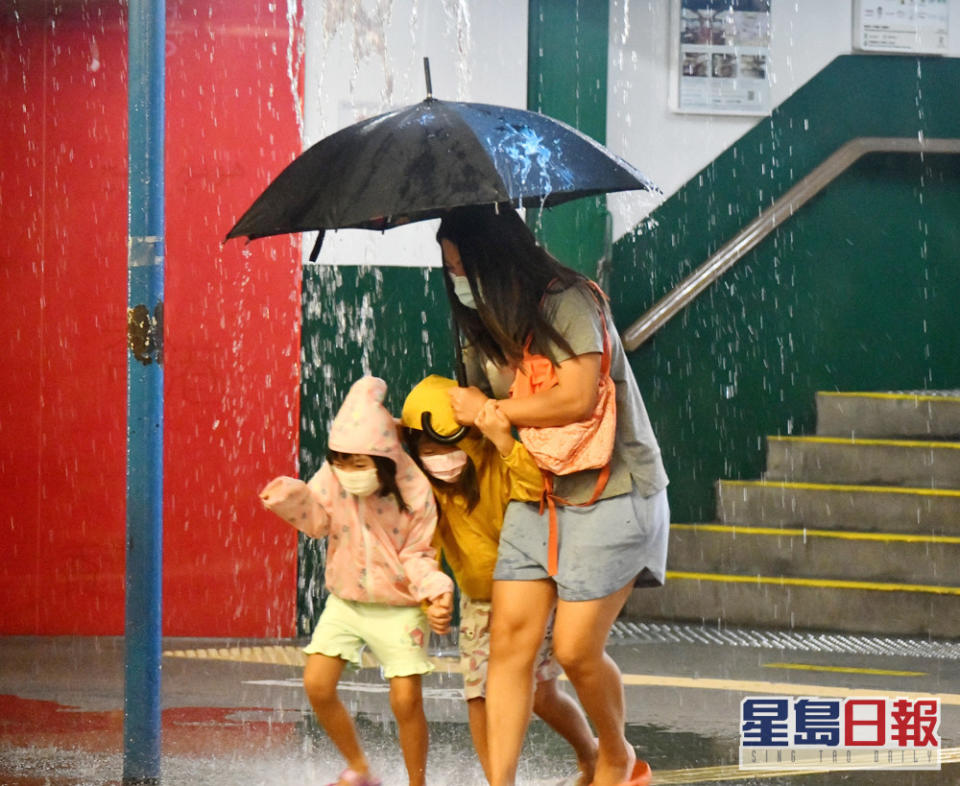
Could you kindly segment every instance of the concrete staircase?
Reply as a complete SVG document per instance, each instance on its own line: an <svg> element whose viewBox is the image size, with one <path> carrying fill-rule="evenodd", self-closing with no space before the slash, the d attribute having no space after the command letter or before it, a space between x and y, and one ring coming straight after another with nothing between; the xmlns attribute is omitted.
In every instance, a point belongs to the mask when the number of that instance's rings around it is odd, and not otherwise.
<svg viewBox="0 0 960 786"><path fill-rule="evenodd" d="M817 393L817 436L767 437L767 469L761 481L720 480L717 485L717 523L672 525L667 583L663 589L634 591L626 610L627 616L746 625L941 637L960 637L960 391L937 393Z"/></svg>

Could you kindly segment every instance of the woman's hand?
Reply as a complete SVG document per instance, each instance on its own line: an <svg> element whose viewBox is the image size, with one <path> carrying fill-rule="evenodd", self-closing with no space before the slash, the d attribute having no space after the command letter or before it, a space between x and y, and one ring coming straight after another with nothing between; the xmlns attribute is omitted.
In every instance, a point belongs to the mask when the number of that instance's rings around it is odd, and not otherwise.
<svg viewBox="0 0 960 786"><path fill-rule="evenodd" d="M452 593L448 592L435 598L429 599L426 611L428 623L432 631L439 635L443 635L449 631L452 618Z"/></svg>
<svg viewBox="0 0 960 786"><path fill-rule="evenodd" d="M456 420L462 425L475 425L477 416L489 398L477 387L459 387L449 389L448 393Z"/></svg>

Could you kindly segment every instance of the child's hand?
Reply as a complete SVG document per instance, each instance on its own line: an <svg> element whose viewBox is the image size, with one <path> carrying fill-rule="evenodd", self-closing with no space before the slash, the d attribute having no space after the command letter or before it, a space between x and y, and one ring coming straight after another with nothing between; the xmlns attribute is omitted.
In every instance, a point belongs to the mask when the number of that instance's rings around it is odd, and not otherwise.
<svg viewBox="0 0 960 786"><path fill-rule="evenodd" d="M476 425L480 430L498 449L502 456L508 456L513 449L514 441L511 430L511 424L509 420L497 406L494 400L488 399L480 411L476 419Z"/></svg>
<svg viewBox="0 0 960 786"><path fill-rule="evenodd" d="M439 635L445 634L449 631L452 618L452 605L453 597L452 593L448 592L435 598L429 599L426 611L428 623L432 631Z"/></svg>
<svg viewBox="0 0 960 786"><path fill-rule="evenodd" d="M293 478L285 476L281 476L276 478L269 483L260 491L259 496L264 506L268 507L287 497L293 489L298 486L301 482Z"/></svg>

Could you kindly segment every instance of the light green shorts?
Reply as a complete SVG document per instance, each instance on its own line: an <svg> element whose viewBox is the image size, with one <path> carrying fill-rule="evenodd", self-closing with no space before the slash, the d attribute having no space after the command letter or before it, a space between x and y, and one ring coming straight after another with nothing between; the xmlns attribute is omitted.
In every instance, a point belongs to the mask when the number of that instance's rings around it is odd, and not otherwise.
<svg viewBox="0 0 960 786"><path fill-rule="evenodd" d="M405 607L345 600L331 594L327 598L325 606L308 645L303 651L308 654L321 654L342 659L356 667L360 668L362 650L365 645L382 666L384 677L388 678L429 673L434 668L428 659L426 649L429 638L429 630L426 616L419 606Z"/></svg>

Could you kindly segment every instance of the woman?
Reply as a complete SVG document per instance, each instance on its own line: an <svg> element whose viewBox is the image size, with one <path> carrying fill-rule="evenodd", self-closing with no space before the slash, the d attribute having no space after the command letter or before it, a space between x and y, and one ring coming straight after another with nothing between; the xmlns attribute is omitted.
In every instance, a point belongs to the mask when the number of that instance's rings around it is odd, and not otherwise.
<svg viewBox="0 0 960 786"><path fill-rule="evenodd" d="M528 397L496 400L496 406L515 427L560 426L590 418L597 401L605 327L610 341L610 375L616 387L617 427L609 477L595 504L576 508L594 495L598 472L591 470L555 477L554 494L572 504L557 508L559 539L558 568L553 576L548 569L548 512L535 503L511 502L506 512L494 580L491 649L487 693L489 751L492 786L512 786L530 713L534 656L555 605L554 644L556 657L566 672L598 734L598 755L593 786L646 782L650 773L624 737L624 700L620 672L604 648L608 633L634 586L660 586L664 579L669 521L666 493L667 478L644 405L607 307L581 275L565 267L539 247L519 215L511 208L465 207L447 213L438 232L454 318L466 338L471 381L483 384L477 368L518 368L528 336L532 353L548 356L555 369L557 385ZM478 387L457 388L449 394L459 423L472 425L488 398Z"/></svg>

